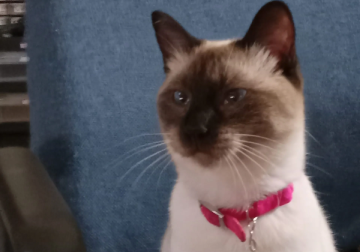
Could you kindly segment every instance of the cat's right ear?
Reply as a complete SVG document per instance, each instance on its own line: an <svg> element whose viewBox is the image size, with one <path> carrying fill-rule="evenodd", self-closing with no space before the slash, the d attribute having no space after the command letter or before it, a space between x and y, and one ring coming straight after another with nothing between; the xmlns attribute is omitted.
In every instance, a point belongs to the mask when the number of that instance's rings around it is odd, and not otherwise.
<svg viewBox="0 0 360 252"><path fill-rule="evenodd" d="M196 46L200 45L201 41L191 35L174 19L169 15L163 12L159 11L154 11L152 14L152 22L156 35L157 41L163 56L165 73L170 70L167 64L172 57L177 53L187 53L191 51Z"/></svg>

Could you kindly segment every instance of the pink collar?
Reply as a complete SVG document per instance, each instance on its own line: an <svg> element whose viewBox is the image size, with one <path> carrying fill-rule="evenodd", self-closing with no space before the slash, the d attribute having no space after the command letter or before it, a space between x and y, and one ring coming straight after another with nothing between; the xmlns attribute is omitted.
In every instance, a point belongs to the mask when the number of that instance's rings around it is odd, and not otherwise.
<svg viewBox="0 0 360 252"><path fill-rule="evenodd" d="M239 211L235 209L228 209L210 210L209 207L205 207L204 204L200 204L201 211L208 222L214 225L219 227L223 224L230 230L243 242L246 240L246 235L239 221L252 220L273 210L280 206L284 205L288 203L292 200L293 189L293 184L289 184L286 188L281 190L274 194L268 196L264 199L253 203L251 207L247 210Z"/></svg>

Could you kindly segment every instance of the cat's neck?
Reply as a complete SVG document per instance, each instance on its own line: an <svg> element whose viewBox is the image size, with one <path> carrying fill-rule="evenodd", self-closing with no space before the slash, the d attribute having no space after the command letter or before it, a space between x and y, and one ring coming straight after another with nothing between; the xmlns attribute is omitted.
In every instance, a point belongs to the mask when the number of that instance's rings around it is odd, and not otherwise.
<svg viewBox="0 0 360 252"><path fill-rule="evenodd" d="M303 136L299 133L284 149L280 159L269 158L266 160L256 160L257 162L243 160L243 163L239 163L234 160L231 162L220 162L213 167L209 168L202 167L190 158L185 158L173 153L173 158L177 167L178 177L178 182L183 184L192 196L199 201L206 202L218 208L246 208L254 202L259 200L266 195L276 192L284 188L289 184L304 176L304 170L305 150Z"/></svg>

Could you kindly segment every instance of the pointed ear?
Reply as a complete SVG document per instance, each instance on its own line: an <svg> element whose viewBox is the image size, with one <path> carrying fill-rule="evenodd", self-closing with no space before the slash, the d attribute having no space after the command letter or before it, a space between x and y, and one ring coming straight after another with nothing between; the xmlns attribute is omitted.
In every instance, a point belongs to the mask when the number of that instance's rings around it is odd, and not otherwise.
<svg viewBox="0 0 360 252"><path fill-rule="evenodd" d="M256 15L250 27L242 41L241 40L242 45L248 46L252 46L254 43L262 45L270 51L271 55L275 56L279 61L279 65L280 67L287 62L296 58L295 42L295 29L292 15L287 5L280 1L272 1L263 6Z"/></svg>
<svg viewBox="0 0 360 252"><path fill-rule="evenodd" d="M152 14L152 22L156 35L157 41L163 56L164 63L164 67L166 72L169 70L167 66L167 62L173 57L175 53L180 52L188 53L190 50L197 46L202 42L191 35L174 19L169 15L163 12L159 11L154 11Z"/></svg>

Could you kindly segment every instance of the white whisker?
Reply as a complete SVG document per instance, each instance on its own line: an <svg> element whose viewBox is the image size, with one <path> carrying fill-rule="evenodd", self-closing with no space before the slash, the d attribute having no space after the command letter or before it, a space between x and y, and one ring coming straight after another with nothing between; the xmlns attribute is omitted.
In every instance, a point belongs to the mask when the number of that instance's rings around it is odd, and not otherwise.
<svg viewBox="0 0 360 252"><path fill-rule="evenodd" d="M245 186L244 182L237 168L236 167L236 166L231 158L232 157L229 157L229 161L231 162L240 181L244 190L245 196L247 201L249 199L247 190Z"/></svg>
<svg viewBox="0 0 360 252"><path fill-rule="evenodd" d="M255 148L245 144L244 145L243 143L242 148L247 148L255 152L259 155L263 157L264 158L268 158L265 154Z"/></svg>
<svg viewBox="0 0 360 252"><path fill-rule="evenodd" d="M103 169L113 168L113 167L118 165L132 157L143 152L153 149L157 147L162 146L166 144L164 141L156 141L158 142L149 143L142 145L132 149L133 150L128 151L117 158L112 162ZM123 159L126 155L130 155Z"/></svg>
<svg viewBox="0 0 360 252"><path fill-rule="evenodd" d="M242 137L240 136L249 137L253 137L266 140L273 142L277 144L283 144L277 141L276 140L261 136L249 134L234 134L233 135L238 136Z"/></svg>
<svg viewBox="0 0 360 252"><path fill-rule="evenodd" d="M136 163L136 164L129 168L129 170L120 178L118 182L121 182L122 180L123 179L133 170L138 166L147 160L165 151L167 151L166 147L165 149L159 151L151 155L150 155Z"/></svg>
<svg viewBox="0 0 360 252"><path fill-rule="evenodd" d="M320 171L326 175L333 179L334 178L332 174L331 176L331 174L327 172L323 169L315 165L308 162L306 162L306 164Z"/></svg>
<svg viewBox="0 0 360 252"><path fill-rule="evenodd" d="M255 185L256 183L256 181L253 175L246 165L236 154L237 153L231 152L229 153L232 154L242 165L245 169L252 179L254 183ZM241 152L239 149L238 151L241 153Z"/></svg>
<svg viewBox="0 0 360 252"><path fill-rule="evenodd" d="M169 135L172 133L144 133L142 134L130 137L124 140L123 143L127 142L134 139L141 137L150 136L160 136Z"/></svg>
<svg viewBox="0 0 360 252"><path fill-rule="evenodd" d="M172 161L171 157L169 161L166 165L165 165L160 174L157 182L157 188L158 188L161 177L163 173L171 163Z"/></svg>
<svg viewBox="0 0 360 252"><path fill-rule="evenodd" d="M279 154L279 150L276 149L267 145L262 144L250 141L244 140L240 140L240 143L247 143L252 144L266 148L275 152L278 152Z"/></svg>
<svg viewBox="0 0 360 252"><path fill-rule="evenodd" d="M274 164L266 157L267 156L263 157L259 155L254 153L254 151L259 152L257 153L262 154L261 152L249 146L245 145L243 147L242 145L242 150L246 151L250 154L266 162L275 168L276 168L275 164Z"/></svg>
<svg viewBox="0 0 360 252"><path fill-rule="evenodd" d="M311 138L321 147L323 147L319 141L307 130L304 131L311 137L309 138Z"/></svg>
<svg viewBox="0 0 360 252"><path fill-rule="evenodd" d="M240 149L237 150L243 155L249 159L254 163L267 175L269 175L267 171L256 161L244 152L245 151L247 150L244 149L240 150ZM249 150L248 152L250 152Z"/></svg>
<svg viewBox="0 0 360 252"><path fill-rule="evenodd" d="M159 157L145 168L139 175L137 179L134 181L133 186L135 186L142 176L151 168L157 163L162 160L165 160L168 155L168 153L165 153L165 154Z"/></svg>
<svg viewBox="0 0 360 252"><path fill-rule="evenodd" d="M151 177L154 175L155 171L156 171L160 168L161 170L162 165L166 163L167 163L168 158L167 160L166 158L162 160L153 170L149 176L146 182L144 183L147 184ZM171 161L171 158L170 159Z"/></svg>
<svg viewBox="0 0 360 252"><path fill-rule="evenodd" d="M237 185L236 181L237 182L235 178L235 174L229 161L227 156L224 156L225 159L232 174L234 188L236 191Z"/></svg>
<svg viewBox="0 0 360 252"><path fill-rule="evenodd" d="M306 156L310 156L311 157L324 159L324 157L310 153L306 153Z"/></svg>
<svg viewBox="0 0 360 252"><path fill-rule="evenodd" d="M104 149L107 150L112 149L120 146L128 142L128 141L142 137L151 136L162 136L171 135L171 133L145 133L141 134L127 138L114 146Z"/></svg>

